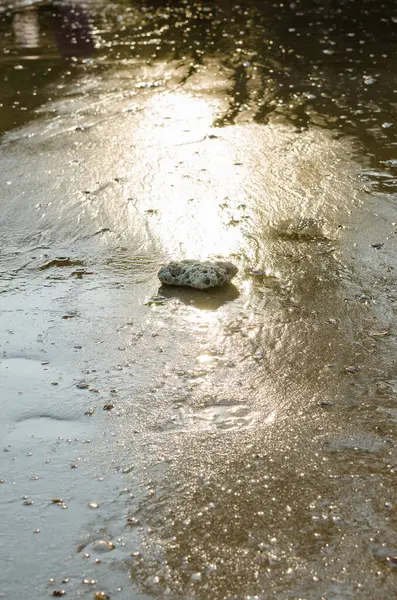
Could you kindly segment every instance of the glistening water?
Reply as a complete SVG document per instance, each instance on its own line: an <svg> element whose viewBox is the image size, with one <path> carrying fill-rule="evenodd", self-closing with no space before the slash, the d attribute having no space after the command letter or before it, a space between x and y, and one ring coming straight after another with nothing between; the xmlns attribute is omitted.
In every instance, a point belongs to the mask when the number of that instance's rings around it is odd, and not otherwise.
<svg viewBox="0 0 397 600"><path fill-rule="evenodd" d="M0 270L0 443L0 598L16 600L54 597L135 600L382 600L395 597L397 588L397 293L396 289L397 211L397 10L396 3L371 0L221 1L215 2L119 0L0 1ZM240 272L229 287L205 292L160 286L157 270L170 259L220 257L235 262Z"/></svg>

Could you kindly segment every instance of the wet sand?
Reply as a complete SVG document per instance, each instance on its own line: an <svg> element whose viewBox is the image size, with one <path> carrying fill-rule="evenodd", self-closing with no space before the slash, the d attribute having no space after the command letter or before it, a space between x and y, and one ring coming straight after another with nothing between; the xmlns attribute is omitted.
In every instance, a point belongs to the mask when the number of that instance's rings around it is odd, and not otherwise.
<svg viewBox="0 0 397 600"><path fill-rule="evenodd" d="M273 10L258 3L188 6L93 2L79 8L79 17L43 3L32 9L15 6L0 13L4 73L0 149L1 222L0 376L2 460L0 464L1 572L0 599L47 598L57 592L71 598L235 600L251 599L374 600L394 597L397 583L396 500L396 243L393 43L393 9L381 14L370 2L357 23L328 5ZM169 259L231 259L240 269L231 287L207 292L160 286L156 273ZM60 37L59 18L81 32L75 59L71 54L67 28ZM326 53L319 53L311 21Z"/></svg>

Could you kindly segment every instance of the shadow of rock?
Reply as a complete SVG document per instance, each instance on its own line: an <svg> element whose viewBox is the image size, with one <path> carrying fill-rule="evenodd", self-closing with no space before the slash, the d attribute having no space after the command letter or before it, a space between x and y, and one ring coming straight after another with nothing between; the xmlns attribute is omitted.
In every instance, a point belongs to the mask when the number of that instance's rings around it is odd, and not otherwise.
<svg viewBox="0 0 397 600"><path fill-rule="evenodd" d="M201 290L185 287L161 285L158 290L158 294L169 299L176 299L185 304L190 305L203 310L216 310L226 303L235 300L239 297L240 293L236 286L231 283L223 287L216 287L206 290Z"/></svg>

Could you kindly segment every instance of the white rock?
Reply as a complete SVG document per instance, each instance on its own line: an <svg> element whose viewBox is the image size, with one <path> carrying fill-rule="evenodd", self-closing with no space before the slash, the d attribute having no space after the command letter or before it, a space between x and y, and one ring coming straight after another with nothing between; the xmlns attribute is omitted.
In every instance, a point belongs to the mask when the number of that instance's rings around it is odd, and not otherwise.
<svg viewBox="0 0 397 600"><path fill-rule="evenodd" d="M229 262L217 261L212 262L208 261L201 262L194 260L185 260L172 262L161 268L158 274L161 283L169 285L187 286L199 289L206 289L217 286L222 286L230 282L233 277L237 274L238 268L233 264Z"/></svg>

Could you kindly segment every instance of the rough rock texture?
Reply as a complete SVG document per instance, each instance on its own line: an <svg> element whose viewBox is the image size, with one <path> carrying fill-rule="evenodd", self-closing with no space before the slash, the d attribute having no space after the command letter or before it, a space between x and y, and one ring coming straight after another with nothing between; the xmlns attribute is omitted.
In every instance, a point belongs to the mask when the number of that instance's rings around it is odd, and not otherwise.
<svg viewBox="0 0 397 600"><path fill-rule="evenodd" d="M229 262L217 261L212 262L206 261L202 262L194 260L186 260L178 262L172 262L161 268L158 274L161 283L169 285L187 286L199 289L206 289L217 286L222 286L230 282L233 277L237 274L238 270L236 266Z"/></svg>

